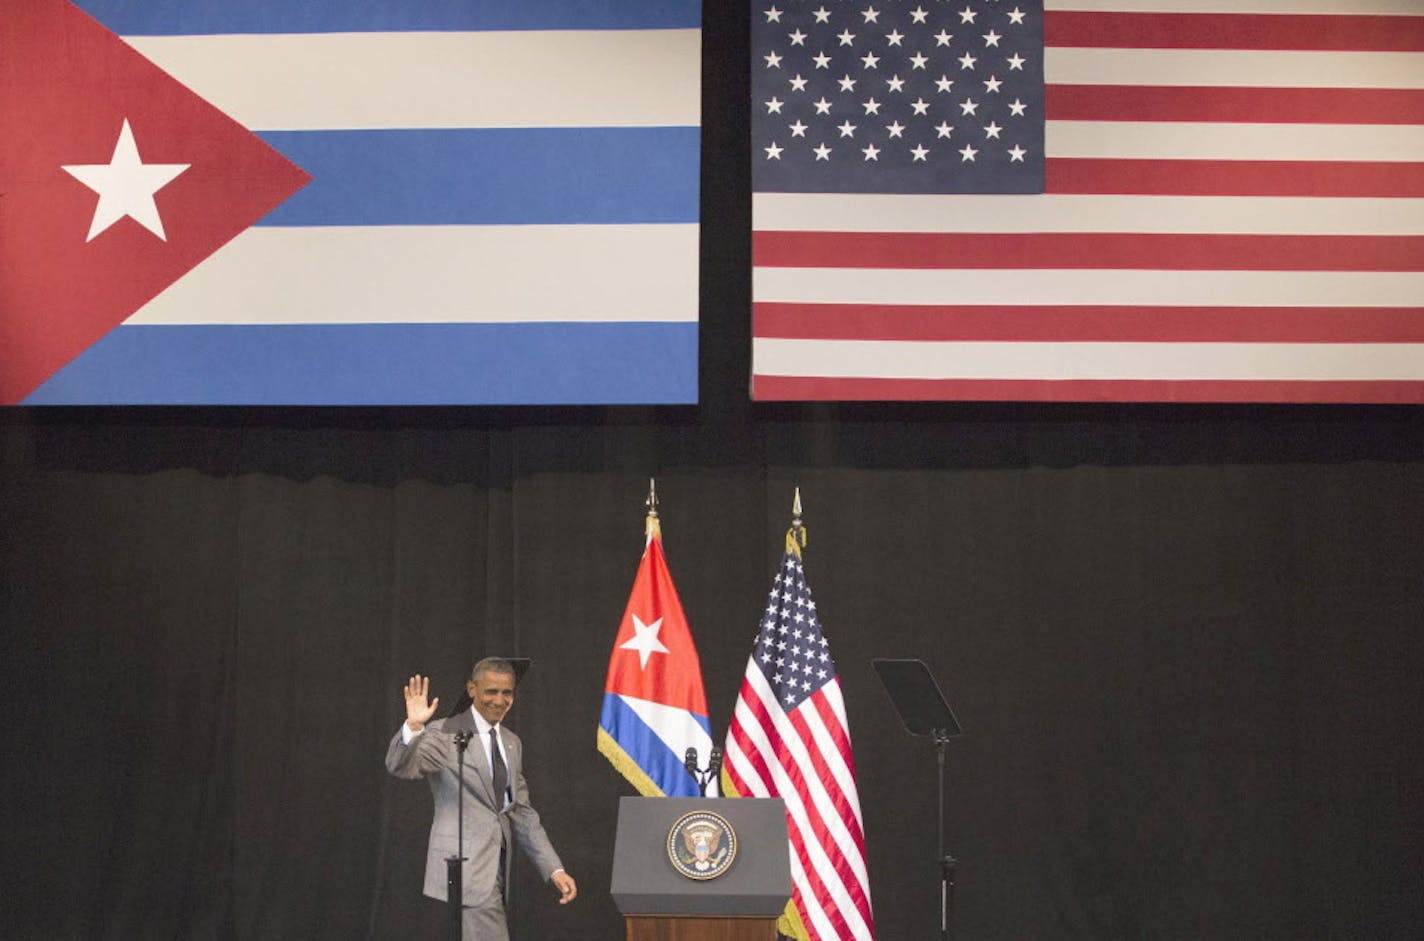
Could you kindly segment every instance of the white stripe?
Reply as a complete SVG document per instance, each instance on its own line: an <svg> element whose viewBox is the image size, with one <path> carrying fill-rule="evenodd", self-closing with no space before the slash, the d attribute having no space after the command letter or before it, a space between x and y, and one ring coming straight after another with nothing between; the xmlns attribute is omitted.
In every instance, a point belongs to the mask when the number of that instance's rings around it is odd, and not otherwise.
<svg viewBox="0 0 1424 941"><path fill-rule="evenodd" d="M755 229L777 231L974 232L998 233L1051 232L1399 235L1424 235L1424 199L1148 196L1106 195L863 195L755 193L752 205Z"/></svg>
<svg viewBox="0 0 1424 941"><path fill-rule="evenodd" d="M1418 15L1421 11L1419 0L1045 0L1044 9L1048 11L1123 12L1214 14L1327 14L1356 16L1377 15Z"/></svg>
<svg viewBox="0 0 1424 941"><path fill-rule="evenodd" d="M853 269L761 267L753 270L753 301L764 302L871 304L1027 305L1264 306L1310 307L1345 306L1412 307L1424 303L1424 272L1184 271L1076 269L994 270L962 269Z"/></svg>
<svg viewBox="0 0 1424 941"><path fill-rule="evenodd" d="M1045 49L1044 68L1047 85L1076 84L1146 86L1211 86L1285 88L1424 88L1424 53L1183 49L1130 49L1051 46Z"/></svg>
<svg viewBox="0 0 1424 941"><path fill-rule="evenodd" d="M700 30L637 30L351 33L124 37L135 49L247 128L261 130L499 127L697 126L700 113Z"/></svg>
<svg viewBox="0 0 1424 941"><path fill-rule="evenodd" d="M825 788L825 783L813 770L813 762L802 739L781 708L764 675L754 662L749 662L744 682L762 702L782 741L791 761L806 772L803 776L808 794L829 835L865 893L869 898L869 879L865 860ZM744 709L741 725L772 770L776 783L776 794L786 800L813 860L829 887L840 885L839 880L829 868L831 862L820 843L791 782L755 717ZM850 895L841 890L832 892L848 923L866 928ZM859 801L853 791L845 795L846 801Z"/></svg>
<svg viewBox="0 0 1424 941"><path fill-rule="evenodd" d="M736 706L732 729L741 729L774 778L767 793L754 796L779 796L785 801L792 824L801 835L803 847L836 903L844 912L846 922L856 931L855 937L869 937L868 927L860 916L858 909L848 895L822 844L816 837L805 808L759 721L746 704L747 695L761 698L787 748L796 752L790 758L802 767L807 767L807 758L794 729L790 728L766 685L764 677L754 664L749 664L744 684ZM853 853L846 860L856 866L856 877L869 898L868 878L864 873L864 859ZM813 800L831 832L836 825L843 826L833 807L828 815L814 793ZM817 904L813 893L805 886L802 899L811 907ZM818 783L813 775L806 775L807 784ZM772 696L771 702L766 702L762 690ZM844 853L844 844L836 841Z"/></svg>
<svg viewBox="0 0 1424 941"><path fill-rule="evenodd" d="M250 227L134 314L128 324L460 323L469 322L695 322L698 309L698 227L694 224L611 226L456 226Z"/></svg>
<svg viewBox="0 0 1424 941"><path fill-rule="evenodd" d="M710 755L712 744L711 737L687 710L630 696L619 694L621 700L656 736L677 759L681 760L689 747L695 747L703 761Z"/></svg>
<svg viewBox="0 0 1424 941"><path fill-rule="evenodd" d="M1047 121L1045 133L1045 155L1051 158L1176 159L1282 161L1424 161L1424 125L1353 125L1175 122Z"/></svg>
<svg viewBox="0 0 1424 941"><path fill-rule="evenodd" d="M789 340L757 338L753 345L754 370L758 375L844 377L870 376L905 379L1076 380L1405 381L1424 380L1424 346L1417 344L1264 344L1204 343L948 342Z"/></svg>
<svg viewBox="0 0 1424 941"><path fill-rule="evenodd" d="M815 709L808 707L800 710L818 750L823 756L830 774L839 789L847 796L850 806L854 809L857 822L861 822L863 834L863 822L860 817L858 792L853 773L821 718L820 714ZM849 741L849 734L843 714L838 717L843 735Z"/></svg>
<svg viewBox="0 0 1424 941"><path fill-rule="evenodd" d="M791 851L788 843L792 881L799 893L801 905L798 911L809 924L804 924L812 938L827 941L837 941L837 932L825 908L820 902L809 882L809 878L804 869L798 856Z"/></svg>

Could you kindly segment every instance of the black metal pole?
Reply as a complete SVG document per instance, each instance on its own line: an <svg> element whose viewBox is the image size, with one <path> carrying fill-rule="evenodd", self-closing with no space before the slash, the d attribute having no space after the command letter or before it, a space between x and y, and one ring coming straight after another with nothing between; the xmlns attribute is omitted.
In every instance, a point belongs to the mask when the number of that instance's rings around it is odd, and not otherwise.
<svg viewBox="0 0 1424 941"><path fill-rule="evenodd" d="M447 900L449 916L449 941L462 941L463 925L463 863L465 858L463 851L463 807L465 794L464 777L464 760L466 748L474 733L466 731L455 732L454 740L458 756L458 772L457 817L458 821L457 854L447 858Z"/></svg>
<svg viewBox="0 0 1424 941"><path fill-rule="evenodd" d="M945 850L944 825L945 758L949 736L946 731L936 730L934 736L937 752L938 776L938 852L941 880L941 921L940 936L943 941L951 941L953 934L955 871L956 860Z"/></svg>

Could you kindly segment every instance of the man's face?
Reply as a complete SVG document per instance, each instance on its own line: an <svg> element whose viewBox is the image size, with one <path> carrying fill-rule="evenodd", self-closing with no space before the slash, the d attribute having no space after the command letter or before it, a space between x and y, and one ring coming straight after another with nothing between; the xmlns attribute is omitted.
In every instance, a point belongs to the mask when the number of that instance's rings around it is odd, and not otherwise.
<svg viewBox="0 0 1424 941"><path fill-rule="evenodd" d="M467 690L479 715L492 725L499 724L512 706L514 695L514 675L483 670L467 683Z"/></svg>

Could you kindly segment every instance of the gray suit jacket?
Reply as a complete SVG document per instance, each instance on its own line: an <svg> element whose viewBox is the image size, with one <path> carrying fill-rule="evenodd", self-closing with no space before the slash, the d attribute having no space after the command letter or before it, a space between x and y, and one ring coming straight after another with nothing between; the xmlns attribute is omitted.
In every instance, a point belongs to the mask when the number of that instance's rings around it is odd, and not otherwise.
<svg viewBox="0 0 1424 941"><path fill-rule="evenodd" d="M499 902L497 873L502 848L520 846L546 881L562 865L540 822L539 815L530 804L528 790L522 770L522 744L518 736L502 725L499 732L508 760L508 771L514 799L503 810L493 791L490 766L480 741L471 741L465 752L464 850L465 854L463 905L481 908ZM468 710L449 718L433 721L406 747L398 730L389 746L385 764L392 775L408 779L425 778L430 784L434 805L425 869L424 894L443 901L447 899L447 857L457 855L459 826L458 769L454 733L461 730L475 733L474 718Z"/></svg>

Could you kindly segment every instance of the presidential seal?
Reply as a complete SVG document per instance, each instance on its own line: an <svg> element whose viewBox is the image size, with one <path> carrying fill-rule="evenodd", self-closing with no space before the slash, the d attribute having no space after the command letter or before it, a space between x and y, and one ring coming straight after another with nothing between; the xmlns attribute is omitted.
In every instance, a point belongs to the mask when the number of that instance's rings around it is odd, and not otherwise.
<svg viewBox="0 0 1424 941"><path fill-rule="evenodd" d="M685 877L699 881L713 879L724 874L734 861L737 850L737 837L731 825L722 815L708 811L695 811L682 816L672 825L667 838L667 854L673 868Z"/></svg>

